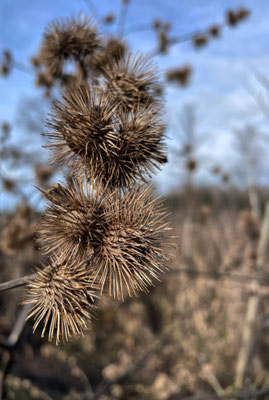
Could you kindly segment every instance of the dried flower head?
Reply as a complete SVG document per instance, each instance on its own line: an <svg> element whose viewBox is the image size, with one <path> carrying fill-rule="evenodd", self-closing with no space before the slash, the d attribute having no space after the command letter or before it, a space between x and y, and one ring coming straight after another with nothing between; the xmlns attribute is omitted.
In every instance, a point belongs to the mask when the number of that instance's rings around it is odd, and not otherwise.
<svg viewBox="0 0 269 400"><path fill-rule="evenodd" d="M67 18L53 21L47 28L44 35L40 53L40 61L50 70L53 75L61 75L64 62L68 59L72 59L76 61L80 61L85 57L92 54L98 47L99 43L99 39L97 35L96 27L92 23L90 17L83 17L79 14L78 18L67 19Z"/></svg>
<svg viewBox="0 0 269 400"><path fill-rule="evenodd" d="M46 185L52 176L54 172L54 169L47 165L39 164L38 163L35 167L35 177L37 181L40 185Z"/></svg>
<svg viewBox="0 0 269 400"><path fill-rule="evenodd" d="M34 68L38 68L40 67L42 63L41 62L40 57L38 54L37 56L33 56L30 60L30 61Z"/></svg>
<svg viewBox="0 0 269 400"><path fill-rule="evenodd" d="M167 81L173 82L173 81L177 83L178 85L183 86L187 85L189 82L192 71L192 69L189 65L185 65L185 66L178 68L171 69L166 72L166 77Z"/></svg>
<svg viewBox="0 0 269 400"><path fill-rule="evenodd" d="M104 43L89 59L86 63L90 68L99 73L103 73L105 69L109 65L114 62L118 63L125 55L127 51L127 45L124 41L117 37L110 36Z"/></svg>
<svg viewBox="0 0 269 400"><path fill-rule="evenodd" d="M190 171L190 172L194 172L195 170L196 168L197 170L197 161L194 160L194 159L191 159L187 160L187 161L185 165L186 169Z"/></svg>
<svg viewBox="0 0 269 400"><path fill-rule="evenodd" d="M160 273L163 269L163 262L166 258L164 251L166 230L169 230L169 224L165 222L166 213L162 210L158 200L152 200L150 190L143 188L129 190L122 198L118 191L111 193L94 193L76 179L70 179L67 186L62 185L57 190L55 196L51 196L51 202L42 217L38 230L39 240L43 245L45 251L49 253L56 252L57 258L60 262L66 259L71 259L75 262L84 261L90 259L89 272L94 275L94 279L101 285L101 291L108 287L109 293L118 298L122 297L125 289L131 294L138 290L147 290L147 286L152 284L152 278L158 279Z"/></svg>
<svg viewBox="0 0 269 400"><path fill-rule="evenodd" d="M2 54L3 56L3 60L1 64L1 75L3 76L7 76L10 72L12 64L12 58L11 53L8 49L4 50Z"/></svg>
<svg viewBox="0 0 269 400"><path fill-rule="evenodd" d="M205 46L208 42L208 36L204 35L195 35L193 38L192 43L193 41L193 46L197 48L199 48Z"/></svg>
<svg viewBox="0 0 269 400"><path fill-rule="evenodd" d="M215 37L219 37L221 32L221 28L220 25L212 25L208 30L208 31L210 35L210 36Z"/></svg>
<svg viewBox="0 0 269 400"><path fill-rule="evenodd" d="M154 19L153 22L153 29L158 30L163 26L161 25L163 25L161 20L159 19Z"/></svg>
<svg viewBox="0 0 269 400"><path fill-rule="evenodd" d="M92 264L95 268L94 274L100 283L101 287L101 293L104 289L108 289L108 293L118 299L124 298L124 293L126 289L130 296L138 291L148 291L148 286L152 286L154 280L160 280L160 273L164 271L165 267L164 262L169 259L165 254L164 250L167 246L167 238L166 233L171 229L168 222L165 221L167 216L158 199L153 200L150 192L150 188L140 187L127 191L123 198L114 193L114 198L108 204L105 215L107 226L99 246L95 249Z"/></svg>
<svg viewBox="0 0 269 400"><path fill-rule="evenodd" d="M164 54L167 53L168 49L169 41L167 33L168 32L164 29L162 29L159 33L158 37L159 41L159 52Z"/></svg>
<svg viewBox="0 0 269 400"><path fill-rule="evenodd" d="M114 22L116 18L114 13L108 13L104 18L104 22L107 24L113 23Z"/></svg>
<svg viewBox="0 0 269 400"><path fill-rule="evenodd" d="M81 261L89 258L93 251L93 247L102 235L104 229L102 216L104 212L103 205L104 200L94 193L93 190L79 180L70 178L67 185L61 184L54 185L45 195L50 201L50 203L40 220L37 232L37 241L42 244L43 250L47 253L52 254L55 250L60 251L59 260L71 259L74 261Z"/></svg>
<svg viewBox="0 0 269 400"><path fill-rule="evenodd" d="M237 17L238 21L241 21L249 17L250 13L250 10L242 7L237 10Z"/></svg>
<svg viewBox="0 0 269 400"><path fill-rule="evenodd" d="M46 71L42 71L38 72L36 79L35 84L37 87L42 87L51 88L51 85L52 87L54 81L54 77L51 74L49 70L44 70Z"/></svg>
<svg viewBox="0 0 269 400"><path fill-rule="evenodd" d="M238 23L238 19L237 14L236 12L232 10L228 10L226 14L226 19L228 24L232 26L234 26Z"/></svg>
<svg viewBox="0 0 269 400"><path fill-rule="evenodd" d="M150 105L142 109L138 108L128 112L121 109L120 105L114 105L113 96L100 88L90 91L89 86L85 84L66 92L63 103L56 103L53 107L52 119L46 123L50 130L45 134L54 142L47 146L55 150L51 161L63 165L72 165L77 174L86 174L92 180L98 181L104 186L119 187L128 186L138 178L145 180L162 163L167 162L166 151L164 144L164 132L165 128L160 118L157 107Z"/></svg>
<svg viewBox="0 0 269 400"><path fill-rule="evenodd" d="M2 134L0 137L0 141L5 141L10 135L11 129L11 125L7 122L3 122L1 126Z"/></svg>
<svg viewBox="0 0 269 400"><path fill-rule="evenodd" d="M148 104L159 103L160 98L156 95L157 91L160 86L158 79L157 69L153 65L151 61L146 57L137 53L134 57L130 53L123 59L118 61L113 59L106 67L103 72L106 87L112 94L115 100L120 102L122 106L128 109L131 109L135 106L139 105L143 106Z"/></svg>
<svg viewBox="0 0 269 400"><path fill-rule="evenodd" d="M14 180L8 179L3 178L2 180L2 184L3 190L7 192L11 192L15 191L16 188L16 184Z"/></svg>
<svg viewBox="0 0 269 400"><path fill-rule="evenodd" d="M28 295L30 298L23 303L33 305L28 317L34 317L35 321L33 328L34 333L43 319L43 327L41 337L44 337L46 331L48 328L48 338L50 342L56 337L56 345L61 341L66 342L75 337L77 337L90 328L90 323L96 307L95 304L99 287L94 284L88 272L83 266L83 264L78 265L64 263L60 264L53 259L49 265L37 270L37 277L29 284Z"/></svg>

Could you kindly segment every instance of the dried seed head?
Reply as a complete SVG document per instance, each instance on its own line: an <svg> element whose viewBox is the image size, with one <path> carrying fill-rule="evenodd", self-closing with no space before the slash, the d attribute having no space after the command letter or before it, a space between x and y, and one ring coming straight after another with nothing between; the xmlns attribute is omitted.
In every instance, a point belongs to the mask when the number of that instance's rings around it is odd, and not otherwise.
<svg viewBox="0 0 269 400"><path fill-rule="evenodd" d="M78 18L67 19L67 18L53 21L47 28L44 35L40 53L40 61L50 70L53 75L61 75L64 62L68 59L74 59L75 61L79 61L83 58L91 54L98 48L99 42L97 35L96 27L92 23L90 17L83 17L79 14Z"/></svg>
<svg viewBox="0 0 269 400"><path fill-rule="evenodd" d="M159 33L158 37L159 41L159 52L164 54L167 53L168 49L169 41L167 33L168 32L164 29L162 29Z"/></svg>
<svg viewBox="0 0 269 400"><path fill-rule="evenodd" d="M218 25L212 25L209 29L208 31L210 35L210 36L215 37L219 37L221 32L221 27Z"/></svg>
<svg viewBox="0 0 269 400"><path fill-rule="evenodd" d="M195 35L193 38L192 43L193 41L193 46L197 48L199 48L205 46L208 42L208 36L204 35Z"/></svg>
<svg viewBox="0 0 269 400"><path fill-rule="evenodd" d="M115 21L115 17L116 18L114 13L108 13L104 18L104 22L107 24L113 23Z"/></svg>
<svg viewBox="0 0 269 400"><path fill-rule="evenodd" d="M173 81L182 86L188 85L192 71L192 68L188 65L186 65L180 68L177 68L169 70L166 73L166 79L169 81Z"/></svg>
<svg viewBox="0 0 269 400"><path fill-rule="evenodd" d="M46 197L51 201L40 220L37 232L37 240L42 246L45 253L51 254L55 251L60 251L58 258L62 263L66 259L71 259L76 262L88 259L93 252L95 243L99 242L104 230L103 207L103 200L90 189L79 180L70 178L67 185L59 184L55 187L53 187L47 192Z"/></svg>
<svg viewBox="0 0 269 400"><path fill-rule="evenodd" d="M9 135L11 130L11 127L9 123L7 122L3 122L1 126L1 128L2 130L5 135Z"/></svg>
<svg viewBox="0 0 269 400"><path fill-rule="evenodd" d="M244 8L239 8L236 10L228 10L226 14L226 19L228 24L232 26L239 24L237 23L245 19L250 15L250 11L248 9Z"/></svg>
<svg viewBox="0 0 269 400"><path fill-rule="evenodd" d="M35 85L38 87L42 87L51 88L51 85L52 87L54 81L54 77L51 74L49 70L47 70L38 73L36 78Z"/></svg>
<svg viewBox="0 0 269 400"><path fill-rule="evenodd" d="M86 174L92 180L99 181L103 186L118 187L128 186L138 178L145 180L162 163L167 162L166 151L164 144L164 132L165 128L158 114L157 106L150 105L142 109L133 110L128 113L121 109L120 105L115 105L111 94L98 87L91 92L86 84L67 92L63 103L56 103L53 108L52 118L46 125L51 129L45 134L54 142L48 146L55 150L51 161L63 165L72 165L77 174Z"/></svg>
<svg viewBox="0 0 269 400"><path fill-rule="evenodd" d="M232 10L228 10L226 14L226 19L228 24L232 26L235 26L237 24L238 20L236 12L235 12Z"/></svg>
<svg viewBox="0 0 269 400"><path fill-rule="evenodd" d="M38 68L42 65L41 64L40 56L39 55L32 57L30 60L31 64L36 68Z"/></svg>
<svg viewBox="0 0 269 400"><path fill-rule="evenodd" d="M1 64L1 75L3 76L7 76L10 72L12 64L12 58L11 53L8 49L4 50L2 54L3 56L3 60Z"/></svg>
<svg viewBox="0 0 269 400"><path fill-rule="evenodd" d="M153 22L153 29L158 30L163 26L161 25L163 25L161 20L159 19L155 19Z"/></svg>
<svg viewBox="0 0 269 400"><path fill-rule="evenodd" d="M11 192L15 191L16 187L15 181L10 179L5 179L3 178L2 182L3 190L7 192Z"/></svg>
<svg viewBox="0 0 269 400"><path fill-rule="evenodd" d="M249 17L250 13L250 10L249 10L245 8L242 7L237 10L237 17L238 21L241 21Z"/></svg>
<svg viewBox="0 0 269 400"><path fill-rule="evenodd" d="M156 94L160 86L156 69L147 57L137 54L133 57L130 53L122 60L118 61L114 60L106 66L103 71L105 85L109 92L111 92L114 99L119 102L124 108L131 109L139 104L142 106L154 103L159 103L160 99Z"/></svg>
<svg viewBox="0 0 269 400"><path fill-rule="evenodd" d="M194 159L191 159L187 160L187 161L185 165L186 169L190 171L190 172L194 172L195 169L197 169L197 161L194 160Z"/></svg>
<svg viewBox="0 0 269 400"><path fill-rule="evenodd" d="M118 191L111 193L87 193L82 184L75 179L71 179L67 186L61 186L60 190L63 201L61 205L58 197L46 210L40 222L39 231L39 241L44 244L45 252L56 252L58 261L71 259L75 262L84 261L90 259L89 271L101 286L101 290L108 288L109 294L121 299L126 288L130 295L139 290L147 291L147 286L152 285L154 278L158 279L160 273L163 269L163 261L167 258L164 252L166 233L169 229L169 224L165 222L165 214L157 200L152 200L149 189L142 188L129 190L122 199Z"/></svg>
<svg viewBox="0 0 269 400"><path fill-rule="evenodd" d="M90 68L99 73L103 73L106 68L112 63L118 63L125 55L127 51L127 44L119 38L110 36L106 41L88 60L87 64Z"/></svg>
<svg viewBox="0 0 269 400"><path fill-rule="evenodd" d="M148 291L148 286L152 286L155 279L159 280L161 272L165 270L164 261L169 259L164 252L167 245L167 232L171 229L169 223L165 222L166 218L166 214L162 208L160 203L157 199L153 200L149 188L141 187L132 189L125 194L123 198L114 193L114 200L109 201L105 215L106 221L106 229L99 246L95 248L92 265L96 268L94 274L100 283L101 287L101 293L105 288L114 298L123 299L126 289L130 296L138 291Z"/></svg>
<svg viewBox="0 0 269 400"><path fill-rule="evenodd" d="M48 166L49 165L37 164L35 167L35 177L37 182L41 185L46 185L52 176L54 172L54 169Z"/></svg>
<svg viewBox="0 0 269 400"><path fill-rule="evenodd" d="M28 317L29 318L33 316L35 320L33 331L35 331L43 319L43 327L41 337L44 337L47 328L49 342L56 338L56 345L61 341L66 342L75 337L77 337L90 328L90 323L96 307L95 304L99 287L94 283L83 265L69 265L65 263L60 264L53 260L46 268L45 266L37 271L37 277L29 284L28 295L30 298L23 303L33 305Z"/></svg>

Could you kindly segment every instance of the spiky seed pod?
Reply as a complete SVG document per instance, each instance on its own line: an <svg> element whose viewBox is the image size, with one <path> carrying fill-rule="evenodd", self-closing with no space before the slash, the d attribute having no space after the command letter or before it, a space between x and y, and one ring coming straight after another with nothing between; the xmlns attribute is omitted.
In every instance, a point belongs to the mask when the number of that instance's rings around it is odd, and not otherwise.
<svg viewBox="0 0 269 400"><path fill-rule="evenodd" d="M221 27L218 25L212 25L209 29L208 31L210 35L210 36L215 37L219 37L221 32Z"/></svg>
<svg viewBox="0 0 269 400"><path fill-rule="evenodd" d="M131 109L135 106L139 105L144 106L148 104L159 103L160 99L156 94L160 85L158 78L157 70L149 59L141 54L137 53L134 57L130 52L122 59L118 61L117 60L113 60L104 68L102 72L104 76L105 86L112 95L116 101L120 102L122 106L127 109Z"/></svg>
<svg viewBox="0 0 269 400"><path fill-rule="evenodd" d="M116 17L114 13L108 13L104 18L104 22L107 24L113 23L115 21Z"/></svg>
<svg viewBox="0 0 269 400"><path fill-rule="evenodd" d="M64 62L68 59L73 59L76 61L80 61L85 57L92 54L99 47L99 39L97 35L96 27L93 25L90 17L83 17L80 15L76 18L68 19L68 18L56 20L54 21L47 27L44 35L40 53L40 61L50 70L52 74L57 76L61 74Z"/></svg>
<svg viewBox="0 0 269 400"><path fill-rule="evenodd" d="M192 68L188 65L186 65L180 68L177 68L169 70L166 73L166 77L167 81L175 82L179 85L184 86L188 84L190 79L190 76L192 72Z"/></svg>
<svg viewBox="0 0 269 400"><path fill-rule="evenodd" d="M67 259L78 262L90 259L89 272L101 286L101 291L108 287L109 294L121 299L126 288L130 296L138 290L147 291L147 286L152 285L154 278L158 279L160 273L163 269L163 262L166 258L164 250L166 233L169 229L169 224L165 222L166 214L162 209L158 200L152 200L150 190L143 187L127 191L122 199L118 191L111 193L91 193L82 183L75 179L70 179L67 186L62 185L56 189L56 193L41 219L38 231L39 242L43 244L45 251L49 253L56 252L59 263Z"/></svg>
<svg viewBox="0 0 269 400"><path fill-rule="evenodd" d="M238 17L236 12L232 10L228 10L226 14L226 19L228 24L232 26L235 26L238 22Z"/></svg>
<svg viewBox="0 0 269 400"><path fill-rule="evenodd" d="M154 20L153 21L153 29L158 30L163 26L161 25L163 25L161 20L160 19L156 19Z"/></svg>
<svg viewBox="0 0 269 400"><path fill-rule="evenodd" d="M1 131L2 131L0 135L0 142L3 142L7 140L7 139L10 135L11 129L11 125L7 122L3 122L1 126Z"/></svg>
<svg viewBox="0 0 269 400"><path fill-rule="evenodd" d="M8 192L12 192L16 189L16 185L14 181L10 179L3 179L2 183L3 189L4 191Z"/></svg>
<svg viewBox="0 0 269 400"><path fill-rule="evenodd" d="M41 65L40 57L38 54L37 56L33 56L30 60L30 61L34 68L39 68Z"/></svg>
<svg viewBox="0 0 269 400"><path fill-rule="evenodd" d="M249 17L250 13L250 10L249 10L245 8L242 7L237 10L237 17L238 21L241 21Z"/></svg>
<svg viewBox="0 0 269 400"><path fill-rule="evenodd" d="M6 63L10 64L12 61L12 57L11 52L7 49L3 51L3 56L6 62Z"/></svg>
<svg viewBox="0 0 269 400"><path fill-rule="evenodd" d="M196 168L197 170L197 163L194 159L190 159L188 160L187 160L185 165L186 169L190 171L191 172L193 172Z"/></svg>
<svg viewBox="0 0 269 400"><path fill-rule="evenodd" d="M54 77L51 75L49 70L47 70L38 73L36 78L35 85L38 87L43 87L43 86L47 88L51 88L51 85L52 87L54 81Z"/></svg>
<svg viewBox="0 0 269 400"><path fill-rule="evenodd" d="M1 76L5 77L9 74L11 69L10 70L10 66L4 63L1 66L1 71L0 69Z"/></svg>
<svg viewBox="0 0 269 400"><path fill-rule="evenodd" d="M164 29L162 29L159 33L158 37L159 41L159 52L164 54L167 53L168 49L169 41L167 33L168 32Z"/></svg>
<svg viewBox="0 0 269 400"><path fill-rule="evenodd" d="M106 41L89 59L86 63L90 68L99 73L103 73L105 69L109 65L114 62L117 63L124 57L127 51L127 43L120 39L116 37L110 36Z"/></svg>
<svg viewBox="0 0 269 400"><path fill-rule="evenodd" d="M208 36L204 35L195 35L192 40L193 44L194 47L199 48L205 46L208 42L208 38L209 40Z"/></svg>
<svg viewBox="0 0 269 400"><path fill-rule="evenodd" d="M73 264L69 265L65 263L59 264L54 258L49 265L37 270L37 277L28 285L28 293L29 299L24 302L24 304L30 304L33 306L29 313L28 319L33 316L35 321L33 328L34 333L43 319L43 327L41 337L44 337L46 330L48 330L48 338L51 342L55 337L57 345L61 341L66 342L81 335L86 330L90 329L90 323L97 305L95 305L99 288L97 284L93 284L91 277L82 264L78 266Z"/></svg>
<svg viewBox="0 0 269 400"><path fill-rule="evenodd" d="M50 203L40 220L37 232L37 240L42 246L45 253L51 254L55 251L60 251L58 258L61 262L67 259L71 259L76 262L88 259L93 252L95 244L100 242L104 229L104 217L103 219L104 208L103 203L105 199L94 193L92 189L85 185L80 180L69 178L67 185L59 184L51 189L46 195Z"/></svg>
<svg viewBox="0 0 269 400"><path fill-rule="evenodd" d="M52 118L47 124L49 131L45 134L54 142L46 147L54 148L52 162L62 165L72 165L76 174L86 174L90 180L94 180L104 186L115 187L127 187L138 179L146 180L161 164L167 162L166 151L164 144L164 134L165 128L159 115L159 111L156 106L150 105L142 109L134 109L130 112L126 112L113 102L113 96L99 87L90 92L89 88L86 84L66 92L63 103L56 103L53 107Z"/></svg>
<svg viewBox="0 0 269 400"><path fill-rule="evenodd" d="M41 164L37 164L35 167L35 177L37 182L41 185L46 185L52 176L54 172L54 169L46 165Z"/></svg>
<svg viewBox="0 0 269 400"><path fill-rule="evenodd" d="M123 299L126 289L130 296L138 291L148 292L148 287L153 285L154 280L160 280L160 275L165 269L164 263L168 258L165 253L165 249L168 245L166 233L171 229L169 223L165 221L167 216L158 199L152 199L150 188L146 188L142 186L126 192L122 199L115 192L113 201L108 202L108 207L105 214L106 220L106 229L100 245L95 249L92 264L95 268L94 274L100 283L101 287L101 293L104 289L108 289L108 293L115 298Z"/></svg>

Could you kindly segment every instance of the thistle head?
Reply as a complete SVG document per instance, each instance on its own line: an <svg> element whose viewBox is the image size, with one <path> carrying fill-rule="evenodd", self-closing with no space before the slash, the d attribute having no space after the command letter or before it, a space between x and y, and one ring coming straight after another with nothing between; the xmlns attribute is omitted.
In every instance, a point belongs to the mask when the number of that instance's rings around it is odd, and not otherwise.
<svg viewBox="0 0 269 400"><path fill-rule="evenodd" d="M56 251L58 255L57 259L61 262L67 259L77 262L85 261L94 252L94 247L101 239L104 230L103 207L103 200L90 188L79 180L70 178L66 185L60 184L52 188L45 194L50 202L39 222L37 233L37 240L45 253L52 254Z"/></svg>
<svg viewBox="0 0 269 400"><path fill-rule="evenodd" d="M52 75L56 76L61 75L64 62L69 59L79 61L85 57L92 54L99 46L99 40L95 26L92 22L90 17L82 17L80 14L78 17L69 19L67 18L53 21L46 29L44 35L39 58L41 63L45 65Z"/></svg>
<svg viewBox="0 0 269 400"><path fill-rule="evenodd" d="M52 201L42 217L39 228L39 240L45 244L45 250L50 253L55 252L59 261L67 259L77 262L90 260L88 264L89 273L96 282L100 283L101 291L108 290L109 294L117 298L122 298L126 289L130 296L137 291L147 291L147 287L153 284L153 279L158 279L163 269L163 263L166 258L164 249L166 245L167 233L170 229L169 224L165 221L166 215L158 200L152 200L150 190L142 187L129 190L122 196L118 190L112 193L106 192L91 194L86 192L81 183L75 179L71 179L66 186L62 185L60 191L65 199L60 203L60 197Z"/></svg>
<svg viewBox="0 0 269 400"><path fill-rule="evenodd" d="M80 336L84 331L89 329L91 320L94 313L98 286L92 282L91 278L85 269L82 264L78 265L65 263L59 263L54 259L46 266L37 270L37 277L29 284L28 293L29 299L23 303L32 305L28 318L34 317L35 322L33 328L34 332L43 320L41 336L43 338L47 329L48 331L48 338L50 342L56 337L56 345L61 341L66 342L72 338Z"/></svg>
<svg viewBox="0 0 269 400"><path fill-rule="evenodd" d="M111 92L114 99L121 104L121 106L127 109L131 109L135 106L144 106L148 104L155 104L160 102L160 98L158 96L160 86L158 73L152 62L146 57L140 54L133 55L129 53L123 59L117 60L112 60L103 70L105 87Z"/></svg>
<svg viewBox="0 0 269 400"><path fill-rule="evenodd" d="M85 84L78 87L74 87L66 92L63 102L59 102L54 105L52 110L51 119L47 122L48 130L45 135L52 139L52 144L46 146L53 149L52 162L63 166L68 165L73 167L76 174L82 174L92 181L101 183L103 187L125 187L129 186L138 179L146 180L161 164L167 162L166 151L164 144L164 134L165 128L160 116L160 110L154 105L148 105L142 109L138 106L130 111L123 109L119 103L115 103L112 94L101 88L91 89Z"/></svg>

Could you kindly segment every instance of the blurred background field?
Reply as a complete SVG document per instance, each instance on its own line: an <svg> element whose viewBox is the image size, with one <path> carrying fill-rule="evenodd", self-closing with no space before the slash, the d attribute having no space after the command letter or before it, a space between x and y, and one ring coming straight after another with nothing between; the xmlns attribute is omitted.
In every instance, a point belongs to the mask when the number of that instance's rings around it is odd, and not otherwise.
<svg viewBox="0 0 269 400"><path fill-rule="evenodd" d="M91 331L77 341L58 346L32 333L32 321L28 321L18 339L12 342L12 333L17 333L23 310L18 304L24 299L26 289L20 288L0 293L0 345L1 349L0 390L3 399L103 399L152 399L161 400L238 398L243 399L269 399L269 343L268 306L269 282L267 241L269 237L268 178L268 123L269 57L267 53L269 28L265 0L217 1L174 1L160 2L156 0L115 2L87 0L76 2L4 1L0 4L0 61L1 71L0 86L1 160L0 247L1 283L28 274L44 260L34 239L36 224L45 205L42 193L36 187L46 190L62 176L62 172L48 164L49 151L41 146L47 144L42 134L50 106L74 74L72 64L61 79L53 82L38 63L38 52L45 26L54 18L79 14L92 15L104 37L114 35L134 52L139 50L149 54L160 68L166 109L165 119L168 139L168 163L154 179L155 194L162 194L174 230L176 245L171 252L171 261L162 279L148 294L118 302L110 298L104 300L92 325Z"/></svg>

